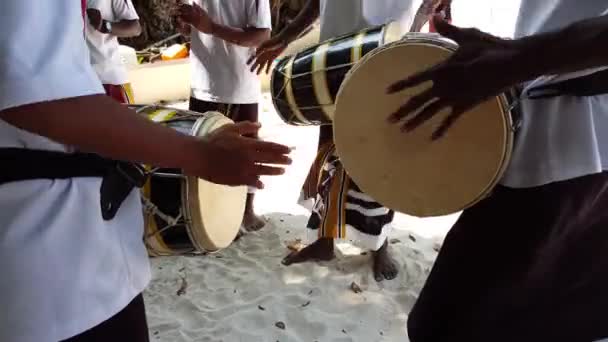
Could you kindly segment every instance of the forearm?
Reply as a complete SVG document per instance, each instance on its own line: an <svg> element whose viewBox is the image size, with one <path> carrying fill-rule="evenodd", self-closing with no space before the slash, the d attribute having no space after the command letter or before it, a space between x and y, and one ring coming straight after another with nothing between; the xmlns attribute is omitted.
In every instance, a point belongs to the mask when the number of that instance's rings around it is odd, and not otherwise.
<svg viewBox="0 0 608 342"><path fill-rule="evenodd" d="M124 21L114 22L111 23L112 27L110 34L111 34L120 38L126 38L139 36L141 33L141 26L138 20L122 20Z"/></svg>
<svg viewBox="0 0 608 342"><path fill-rule="evenodd" d="M428 22L433 11L433 0L423 0L423 2L416 13L414 19L413 23L410 29L411 32L420 32L426 23Z"/></svg>
<svg viewBox="0 0 608 342"><path fill-rule="evenodd" d="M94 95L22 106L0 112L0 118L11 124L24 130L44 136L61 143L74 146L83 151L96 153L109 158L147 163L161 167L182 168L189 163L186 157L193 154L189 152L197 142L194 138L150 121L104 95Z"/></svg>
<svg viewBox="0 0 608 342"><path fill-rule="evenodd" d="M270 38L270 29L246 28L237 28L215 23L212 26L212 35L236 45L247 47L256 47L264 41Z"/></svg>
<svg viewBox="0 0 608 342"><path fill-rule="evenodd" d="M282 35L287 38L290 42L298 38L299 35L303 32L319 18L320 12L320 0L308 0L304 7L292 22L278 34Z"/></svg>
<svg viewBox="0 0 608 342"><path fill-rule="evenodd" d="M521 76L525 81L542 75L566 73L602 66L608 66L608 26L608 15L606 15L575 23L558 31L526 37L516 41L522 52L518 62L522 63L524 72Z"/></svg>

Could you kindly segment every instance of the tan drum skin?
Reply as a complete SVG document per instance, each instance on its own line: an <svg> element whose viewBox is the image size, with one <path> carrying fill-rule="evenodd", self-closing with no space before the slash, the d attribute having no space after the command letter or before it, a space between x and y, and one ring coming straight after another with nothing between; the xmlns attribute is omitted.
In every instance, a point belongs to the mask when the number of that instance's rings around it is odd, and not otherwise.
<svg viewBox="0 0 608 342"><path fill-rule="evenodd" d="M337 97L334 118L334 137L338 154L346 170L359 187L380 203L390 208L413 216L424 217L438 216L456 213L473 205L488 195L500 179L509 161L514 137L513 124L506 97L502 95L491 99L464 114L442 138L436 141L431 141L432 134L449 112L448 108L412 132L406 133L400 131L401 124L390 124L386 118L401 106L411 97L430 87L431 83L427 82L418 87L390 95L386 93L388 86L415 73L432 66L448 57L458 46L434 34L412 33L406 35L402 40L380 47L366 56L350 71L342 85Z"/></svg>

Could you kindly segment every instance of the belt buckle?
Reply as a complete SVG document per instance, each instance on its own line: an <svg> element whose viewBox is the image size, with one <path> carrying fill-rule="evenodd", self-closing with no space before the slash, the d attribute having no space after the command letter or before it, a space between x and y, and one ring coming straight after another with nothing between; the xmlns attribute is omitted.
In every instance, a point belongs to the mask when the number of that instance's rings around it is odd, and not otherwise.
<svg viewBox="0 0 608 342"><path fill-rule="evenodd" d="M144 167L138 164L127 162L116 162L116 170L127 180L132 184L138 188L142 188L145 184L147 180L148 175Z"/></svg>

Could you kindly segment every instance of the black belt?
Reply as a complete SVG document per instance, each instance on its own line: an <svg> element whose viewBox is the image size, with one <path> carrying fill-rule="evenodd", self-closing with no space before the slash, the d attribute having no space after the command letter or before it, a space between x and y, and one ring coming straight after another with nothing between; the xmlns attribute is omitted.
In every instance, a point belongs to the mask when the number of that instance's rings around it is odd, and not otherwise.
<svg viewBox="0 0 608 342"><path fill-rule="evenodd" d="M568 96L584 97L608 94L608 68L588 75L548 84L535 87L528 90L526 95L532 99L550 98L567 95Z"/></svg>
<svg viewBox="0 0 608 342"><path fill-rule="evenodd" d="M103 178L100 190L100 203L103 220L109 220L113 219L126 198L135 187L141 188L145 184L147 177L145 170L142 166L133 163L106 159L95 154L83 153L66 153L53 151L35 150L19 148L0 148L0 185L11 182L41 179L62 179L92 177Z"/></svg>

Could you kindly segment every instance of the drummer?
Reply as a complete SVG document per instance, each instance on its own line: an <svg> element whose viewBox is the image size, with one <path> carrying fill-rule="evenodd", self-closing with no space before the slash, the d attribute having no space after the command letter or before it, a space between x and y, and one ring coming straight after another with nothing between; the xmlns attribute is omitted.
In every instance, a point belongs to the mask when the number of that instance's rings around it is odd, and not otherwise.
<svg viewBox="0 0 608 342"><path fill-rule="evenodd" d="M180 19L182 31L187 35L193 27L196 33L192 35L191 57L192 75L192 88L189 109L198 112L217 111L222 112L235 121L258 121L258 102L261 95L261 86L259 78L249 70L246 61L259 44L270 37L271 25L270 5L268 0L246 0L212 1L194 0L192 5L182 5ZM265 224L264 220L256 215L254 208L255 188L249 188L243 224L244 230L253 231L261 229Z"/></svg>
<svg viewBox="0 0 608 342"><path fill-rule="evenodd" d="M129 82L126 68L121 59L118 38L136 37L142 33L138 15L131 0L87 0L87 18L86 33L87 43L90 52L91 64L103 84L106 94L121 103L128 104L133 102L133 93Z"/></svg>
<svg viewBox="0 0 608 342"><path fill-rule="evenodd" d="M608 214L608 91L607 85L608 50L605 43L608 32L608 3L604 0L589 0L583 4L576 0L553 1L550 6L535 0L523 0L521 4L516 30L516 41L504 40L476 30L455 28L439 19L434 20L439 32L460 44L459 50L443 64L393 85L390 92L398 92L431 80L433 88L410 99L391 119L409 130L417 128L411 120L414 113L423 108L422 119L429 119L442 108L451 108L451 115L432 137L440 140L468 109L520 83L524 89L521 105L522 126L517 133L511 162L502 182L490 197L464 212L448 234L429 277L408 320L409 335L412 341L589 341L608 340L607 296L608 280ZM437 101L438 106L425 107L430 100Z"/></svg>
<svg viewBox="0 0 608 342"><path fill-rule="evenodd" d="M220 184L261 186L259 176L282 174L284 169L264 166L258 163L289 164L287 147L243 137L242 134L255 134L259 128L258 124L244 122L220 129L202 140L153 123L106 96L103 87L91 65L83 32L84 3L72 0L0 0L2 37L0 43L0 193L0 341L21 342L58 342L119 341L142 342L149 340L142 292L150 280L149 260L143 241L143 219L139 191L133 189L121 199L124 190L135 185L133 167L110 168L115 162L108 160L107 174L90 165L91 156L78 151L94 152L115 160L134 160L166 168L180 168L187 174ZM100 173L86 178L79 175L83 171ZM109 199L109 206L101 206L101 197Z"/></svg>
<svg viewBox="0 0 608 342"><path fill-rule="evenodd" d="M326 153L333 147L333 133L331 125L321 126L317 158L303 188L304 197L316 199L307 227L310 235L314 235L314 242L300 251L289 255L282 261L286 265L315 260L329 260L334 258L334 239L344 239L360 247L373 251L373 266L374 278L378 281L394 279L398 273L398 265L390 255L388 241L394 212L378 203L362 192L352 180L344 181L347 177L342 171L342 165L335 154L325 158ZM415 21L413 1L372 0L344 1L327 1L311 0L293 22L280 33L260 46L252 63L252 69L258 72L269 67L290 42L294 41L320 14L321 22L321 40L327 39L396 20L408 29L414 22L423 25L434 11L448 9L450 3L443 1L447 6L441 7L441 1L436 0L424 1ZM337 201L346 202L344 214L338 213L337 206L331 206L332 210L327 210L327 202L336 203ZM348 191L341 191L338 181L349 185Z"/></svg>

